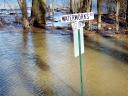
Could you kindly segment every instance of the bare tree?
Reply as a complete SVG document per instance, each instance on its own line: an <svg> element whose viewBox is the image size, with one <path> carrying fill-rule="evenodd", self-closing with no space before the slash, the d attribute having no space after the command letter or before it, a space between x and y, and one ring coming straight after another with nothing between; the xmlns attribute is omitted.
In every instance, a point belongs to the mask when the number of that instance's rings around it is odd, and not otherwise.
<svg viewBox="0 0 128 96"><path fill-rule="evenodd" d="M22 12L23 22L24 28L27 29L30 27L29 24L28 18L27 7L26 0L17 0L19 5Z"/></svg>
<svg viewBox="0 0 128 96"><path fill-rule="evenodd" d="M73 13L72 5L72 1L74 0L70 0L70 13Z"/></svg>
<svg viewBox="0 0 128 96"><path fill-rule="evenodd" d="M116 0L116 31L119 31L119 15L120 5L120 1L118 0Z"/></svg>
<svg viewBox="0 0 128 96"><path fill-rule="evenodd" d="M92 0L88 0L87 4L88 2L87 7L87 12L91 12L92 8ZM90 30L91 24L90 26L90 21L88 21L88 25L87 29Z"/></svg>
<svg viewBox="0 0 128 96"><path fill-rule="evenodd" d="M90 12L91 10L92 0L83 0L81 6L82 4L81 11L84 12Z"/></svg>
<svg viewBox="0 0 128 96"><path fill-rule="evenodd" d="M80 12L81 4L81 0L70 0L70 9L71 7L70 11L71 9L73 13L75 13Z"/></svg>
<svg viewBox="0 0 128 96"><path fill-rule="evenodd" d="M31 24L33 24L33 26L38 27L44 27L45 25L45 21L46 7L46 1L44 0L32 0L32 11L31 18L32 16Z"/></svg>
<svg viewBox="0 0 128 96"><path fill-rule="evenodd" d="M127 2L126 13L126 20L128 26L128 0L126 0Z"/></svg>
<svg viewBox="0 0 128 96"><path fill-rule="evenodd" d="M92 6L92 0L83 0L82 3L83 3L81 8L81 12L90 12L92 7L91 4ZM85 28L88 30L90 30L90 21L86 22L85 26L86 24Z"/></svg>
<svg viewBox="0 0 128 96"><path fill-rule="evenodd" d="M100 31L102 27L100 26L102 26L102 22L101 18L102 14L102 0L97 0L97 7L98 17L97 21L98 25L98 31Z"/></svg>

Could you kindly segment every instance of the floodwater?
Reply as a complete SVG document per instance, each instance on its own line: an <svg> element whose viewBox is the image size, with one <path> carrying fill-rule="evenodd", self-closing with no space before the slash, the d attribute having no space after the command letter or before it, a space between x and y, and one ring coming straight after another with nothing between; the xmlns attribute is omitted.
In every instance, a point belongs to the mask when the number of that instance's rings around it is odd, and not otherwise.
<svg viewBox="0 0 128 96"><path fill-rule="evenodd" d="M50 30L34 30L31 32L24 32L20 29L18 29L12 26L9 26L1 29L0 34L0 92L0 96L80 96L80 87L79 58L75 58L73 52L73 38L71 34L66 32L63 32L59 30L54 31ZM83 55L83 59L84 65L83 63L84 92L84 96L128 96L128 36L121 36L118 40L107 38L102 37L98 35L93 35L85 38L85 54Z"/></svg>

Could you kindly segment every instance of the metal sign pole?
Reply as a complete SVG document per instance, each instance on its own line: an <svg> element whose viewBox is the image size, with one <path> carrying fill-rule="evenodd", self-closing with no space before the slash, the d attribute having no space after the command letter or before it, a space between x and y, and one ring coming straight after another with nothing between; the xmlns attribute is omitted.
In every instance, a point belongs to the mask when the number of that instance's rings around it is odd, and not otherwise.
<svg viewBox="0 0 128 96"><path fill-rule="evenodd" d="M80 96L84 96L84 91L83 88L84 90L83 81L83 63L81 51L81 42L80 29L78 29L78 37L79 49L79 53L80 67Z"/></svg>
<svg viewBox="0 0 128 96"><path fill-rule="evenodd" d="M84 52L84 40L82 34L83 36L83 29L82 29L85 25L85 23L80 22L82 21L93 20L94 18L94 13L92 12L85 12L87 13L82 13L72 14L64 15L61 17L61 21L64 22L72 22L72 26L74 33L73 31L74 35L74 53L75 57L79 56L80 64L80 96L84 96L84 91L83 76L83 64L82 55Z"/></svg>

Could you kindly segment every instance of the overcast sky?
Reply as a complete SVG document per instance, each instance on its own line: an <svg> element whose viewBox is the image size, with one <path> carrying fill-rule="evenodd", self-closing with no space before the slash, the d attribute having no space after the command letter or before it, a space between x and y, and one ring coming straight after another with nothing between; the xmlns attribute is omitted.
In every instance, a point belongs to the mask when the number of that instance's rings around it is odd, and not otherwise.
<svg viewBox="0 0 128 96"><path fill-rule="evenodd" d="M5 8L11 8L9 7L14 8L18 8L19 6L17 2L17 0L5 0ZM0 9L3 9L4 7L4 0L0 0ZM27 0L28 7L31 6L31 0Z"/></svg>
<svg viewBox="0 0 128 96"><path fill-rule="evenodd" d="M16 8L20 6L18 5L17 0L5 0L5 8L10 8L8 7ZM48 2L46 3L50 5L52 1L56 2L55 3L55 4L64 5L68 5L65 3L69 2L69 0L45 0ZM0 10L2 8L3 10L4 6L4 0L0 0ZM32 6L31 5L31 1L33 0L27 0L28 7Z"/></svg>

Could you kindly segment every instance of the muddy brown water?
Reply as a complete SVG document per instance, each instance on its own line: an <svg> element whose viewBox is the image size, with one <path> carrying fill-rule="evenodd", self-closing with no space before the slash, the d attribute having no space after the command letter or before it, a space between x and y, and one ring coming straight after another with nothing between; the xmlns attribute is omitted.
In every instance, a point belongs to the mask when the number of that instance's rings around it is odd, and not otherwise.
<svg viewBox="0 0 128 96"><path fill-rule="evenodd" d="M79 96L80 89L79 63L79 58L75 58L73 52L73 40L72 35L61 31L41 30L35 30L35 32L24 32L20 29L13 27L7 27L0 30L0 96ZM84 96L128 96L128 36L121 36L120 40L116 40L111 38L105 38L98 35L93 35L85 38L85 53L83 56L84 66L83 64L84 76Z"/></svg>

